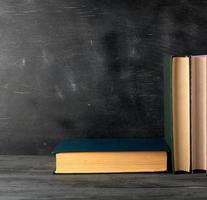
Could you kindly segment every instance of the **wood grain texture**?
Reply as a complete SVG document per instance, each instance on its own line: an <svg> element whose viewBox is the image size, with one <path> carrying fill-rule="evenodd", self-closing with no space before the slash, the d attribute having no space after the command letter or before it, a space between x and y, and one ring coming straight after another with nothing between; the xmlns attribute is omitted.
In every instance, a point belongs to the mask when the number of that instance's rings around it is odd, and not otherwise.
<svg viewBox="0 0 207 200"><path fill-rule="evenodd" d="M206 11L207 1L177 0L173 1L165 0L146 1L142 0L58 0L0 0L0 115L0 154L49 154L61 137L122 137L163 136L163 56L167 54L205 54L207 50L207 15Z"/></svg>
<svg viewBox="0 0 207 200"><path fill-rule="evenodd" d="M133 199L165 199L194 199L198 200L207 198L207 178L206 174L187 174L179 175L150 173L152 174L124 174L74 175L53 175L52 171L54 168L54 158L50 156L0 156L0 161L1 165L0 170L0 199L5 200L26 200L42 199L46 200L67 199L107 199L111 198L124 200Z"/></svg>

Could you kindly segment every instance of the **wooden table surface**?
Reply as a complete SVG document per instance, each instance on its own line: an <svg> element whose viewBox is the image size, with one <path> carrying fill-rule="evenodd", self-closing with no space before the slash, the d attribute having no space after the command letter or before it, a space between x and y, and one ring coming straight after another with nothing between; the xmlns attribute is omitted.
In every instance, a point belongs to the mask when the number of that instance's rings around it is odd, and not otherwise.
<svg viewBox="0 0 207 200"><path fill-rule="evenodd" d="M189 199L207 199L207 174L188 174L176 175L164 173L160 174L152 173L148 174L144 173L136 174L104 174L82 175L53 175L52 172L54 169L55 164L53 156L0 156L0 199L5 200L15 200L19 199L23 200L38 199L45 199L43 200L52 199L56 200L81 199L91 199L95 200L110 199L129 200L138 199L152 200L159 199Z"/></svg>

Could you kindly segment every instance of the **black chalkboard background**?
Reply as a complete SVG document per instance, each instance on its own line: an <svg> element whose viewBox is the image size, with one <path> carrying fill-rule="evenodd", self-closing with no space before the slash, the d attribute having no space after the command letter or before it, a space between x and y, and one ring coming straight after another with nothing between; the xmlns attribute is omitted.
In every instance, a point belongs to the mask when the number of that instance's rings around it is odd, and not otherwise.
<svg viewBox="0 0 207 200"><path fill-rule="evenodd" d="M0 154L48 154L61 138L88 137L155 137L163 135L163 55L168 54L201 54L207 52L207 1L175 1L119 0L115 1L109 0L30 0L0 0Z"/></svg>

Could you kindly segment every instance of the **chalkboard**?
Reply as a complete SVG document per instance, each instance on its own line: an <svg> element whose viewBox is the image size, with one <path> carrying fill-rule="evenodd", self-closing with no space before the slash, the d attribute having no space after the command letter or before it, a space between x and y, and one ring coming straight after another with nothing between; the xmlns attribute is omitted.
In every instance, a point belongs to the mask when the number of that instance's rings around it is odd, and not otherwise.
<svg viewBox="0 0 207 200"><path fill-rule="evenodd" d="M181 1L113 0L19 0L0 0L0 154L48 154L59 140L63 138L81 138L158 137L163 135L163 56L167 54L206 54L207 46L207 1L189 1L185 0Z"/></svg>

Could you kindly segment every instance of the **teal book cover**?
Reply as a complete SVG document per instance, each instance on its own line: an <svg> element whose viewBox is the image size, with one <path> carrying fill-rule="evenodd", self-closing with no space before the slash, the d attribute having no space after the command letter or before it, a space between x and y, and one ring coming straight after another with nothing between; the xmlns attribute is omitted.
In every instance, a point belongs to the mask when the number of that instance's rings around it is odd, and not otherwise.
<svg viewBox="0 0 207 200"><path fill-rule="evenodd" d="M172 56L169 55L164 57L164 70L163 68L164 74L164 134L165 140L169 148L169 152L168 167L170 170L174 170L173 165L173 140L172 133L173 135L172 124L172 101Z"/></svg>
<svg viewBox="0 0 207 200"><path fill-rule="evenodd" d="M168 148L164 139L165 138L125 138L127 139L124 138L120 139L64 139L60 141L53 151L52 154L67 152L110 152L119 151L117 152L124 151L168 151Z"/></svg>

